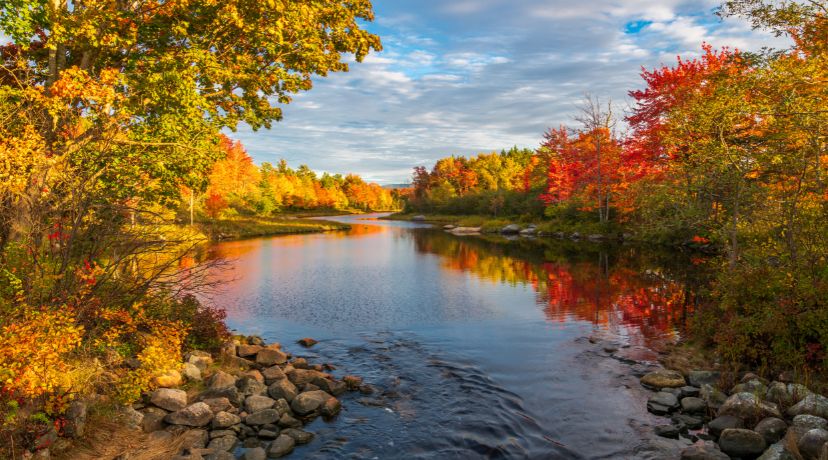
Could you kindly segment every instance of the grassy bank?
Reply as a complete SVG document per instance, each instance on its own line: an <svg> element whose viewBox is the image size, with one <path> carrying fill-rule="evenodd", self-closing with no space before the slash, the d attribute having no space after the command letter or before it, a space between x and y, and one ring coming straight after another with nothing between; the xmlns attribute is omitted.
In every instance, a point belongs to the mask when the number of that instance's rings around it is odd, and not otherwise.
<svg viewBox="0 0 828 460"><path fill-rule="evenodd" d="M611 235L619 235L625 231L621 226L611 223L602 224L595 222L562 219L532 218L525 216L512 216L496 217L481 215L456 215L438 214L404 213L400 212L384 217L383 219L393 220L412 221L415 216L423 215L426 222L438 225L444 225L448 224L465 227L480 227L482 233L497 233L505 226L511 224L518 224L523 226L531 224L537 225L538 231L542 233L551 235L560 232L568 234L579 233L584 236L592 234Z"/></svg>
<svg viewBox="0 0 828 460"><path fill-rule="evenodd" d="M200 231L213 241L268 236L304 233L311 233L349 229L350 225L331 221L290 217L284 218L244 218L222 219L196 223Z"/></svg>

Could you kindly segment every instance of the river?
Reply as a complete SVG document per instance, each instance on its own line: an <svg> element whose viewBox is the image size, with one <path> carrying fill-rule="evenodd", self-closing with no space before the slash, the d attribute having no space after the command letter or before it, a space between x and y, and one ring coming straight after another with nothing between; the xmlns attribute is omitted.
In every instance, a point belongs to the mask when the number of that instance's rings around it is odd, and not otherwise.
<svg viewBox="0 0 828 460"><path fill-rule="evenodd" d="M652 427L665 421L646 412L647 394L636 378L654 365L661 346L679 338L702 278L704 261L679 253L666 253L629 246L555 240L477 236L455 236L423 224L378 220L379 214L328 218L352 224L350 231L265 238L218 243L208 249L207 258L227 260L226 268L211 275L223 285L208 301L226 310L231 328L281 343L296 355L336 365L335 375L357 374L379 390L372 395L350 394L343 396L344 411L332 422L316 420L305 429L316 432L316 440L293 453L295 458L421 458L428 459L509 458L677 458L682 442L654 437ZM321 341L311 349L302 349L294 341L307 336Z"/></svg>

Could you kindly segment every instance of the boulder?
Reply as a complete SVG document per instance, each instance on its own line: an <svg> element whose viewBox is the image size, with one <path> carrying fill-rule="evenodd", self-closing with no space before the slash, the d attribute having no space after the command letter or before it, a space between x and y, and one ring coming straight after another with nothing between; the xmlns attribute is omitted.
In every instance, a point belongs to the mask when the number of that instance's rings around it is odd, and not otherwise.
<svg viewBox="0 0 828 460"><path fill-rule="evenodd" d="M298 392L295 385L289 379L282 379L276 381L268 387L268 395L274 399L284 399L289 402L290 402L297 396Z"/></svg>
<svg viewBox="0 0 828 460"><path fill-rule="evenodd" d="M686 397L681 399L681 405L682 411L694 414L699 413L703 413L706 409L707 406L705 401L703 399L696 397Z"/></svg>
<svg viewBox="0 0 828 460"><path fill-rule="evenodd" d="M781 419L773 417L768 417L759 422L754 429L756 432L763 436L763 437L769 445L777 442L782 439L787 431L787 424Z"/></svg>
<svg viewBox="0 0 828 460"><path fill-rule="evenodd" d="M239 391L240 396L244 397L254 395L264 395L267 391L267 386L263 383L259 382L255 377L246 375L237 380L236 385Z"/></svg>
<svg viewBox="0 0 828 460"><path fill-rule="evenodd" d="M730 460L730 457L726 454L722 452L716 444L708 441L700 441L686 448L681 453L681 460Z"/></svg>
<svg viewBox="0 0 828 460"><path fill-rule="evenodd" d="M339 400L335 397L331 397L325 401L320 409L321 416L328 418L336 416L341 410L341 404Z"/></svg>
<svg viewBox="0 0 828 460"><path fill-rule="evenodd" d="M765 439L758 433L751 430L734 428L736 429L725 429L722 433L719 439L719 445L721 450L732 457L741 458L753 458L757 457L763 453L767 446Z"/></svg>
<svg viewBox="0 0 828 460"><path fill-rule="evenodd" d="M354 391L358 390L362 384L364 380L360 377L351 375L347 375L342 378L342 380L346 385L349 390Z"/></svg>
<svg viewBox="0 0 828 460"><path fill-rule="evenodd" d="M212 356L208 353L202 352L194 352L189 352L187 359L187 363L195 365L202 372L206 370L209 366L213 364L213 360Z"/></svg>
<svg viewBox="0 0 828 460"><path fill-rule="evenodd" d="M704 385L710 385L715 387L721 376L720 372L708 370L695 370L689 372L688 377L689 384L696 387L700 387Z"/></svg>
<svg viewBox="0 0 828 460"><path fill-rule="evenodd" d="M129 427L137 429L141 429L142 424L144 415L133 408L128 406L119 409L117 416L119 420Z"/></svg>
<svg viewBox="0 0 828 460"><path fill-rule="evenodd" d="M209 389L216 390L226 388L235 387L236 381L236 377L220 370L214 373L207 381L207 385Z"/></svg>
<svg viewBox="0 0 828 460"><path fill-rule="evenodd" d="M238 438L235 436L224 436L211 439L207 447L208 449L212 449L218 451L223 451L227 452L231 451L235 448L238 443Z"/></svg>
<svg viewBox="0 0 828 460"><path fill-rule="evenodd" d="M732 415L747 420L760 420L764 418L771 417L782 418L779 410L771 403L763 402L754 394L744 392L731 395L718 410L718 415Z"/></svg>
<svg viewBox="0 0 828 460"><path fill-rule="evenodd" d="M319 390L302 393L295 397L291 403L291 407L293 411L300 415L307 415L319 411L326 403L330 399L335 399L329 393Z"/></svg>
<svg viewBox="0 0 828 460"><path fill-rule="evenodd" d="M143 415L141 425L143 432L149 433L164 429L164 419L168 413L164 410L156 407L147 407L141 411Z"/></svg>
<svg viewBox="0 0 828 460"><path fill-rule="evenodd" d="M456 226L451 224L447 224L443 226L444 231L445 230L451 230L455 228Z"/></svg>
<svg viewBox="0 0 828 460"><path fill-rule="evenodd" d="M241 405L241 399L238 390L235 386L227 387L215 389L209 389L199 394L196 400L203 401L208 399L223 398L227 399L232 405L237 406Z"/></svg>
<svg viewBox="0 0 828 460"><path fill-rule="evenodd" d="M296 443L293 438L285 434L281 434L271 443L267 450L267 454L268 458L280 458L292 452Z"/></svg>
<svg viewBox="0 0 828 460"><path fill-rule="evenodd" d="M682 427L674 425L663 425L657 426L654 429L655 434L662 437L673 439L678 439L681 431Z"/></svg>
<svg viewBox="0 0 828 460"><path fill-rule="evenodd" d="M258 352L264 348L264 347L260 345L250 344L242 344L237 347L237 356L244 358L249 358L257 355Z"/></svg>
<svg viewBox="0 0 828 460"><path fill-rule="evenodd" d="M450 231L453 235L462 235L477 234L481 232L482 228L480 227L457 227Z"/></svg>
<svg viewBox="0 0 828 460"><path fill-rule="evenodd" d="M186 363L183 365L182 372L183 376L189 381L202 381L201 369L194 364L190 363Z"/></svg>
<svg viewBox="0 0 828 460"><path fill-rule="evenodd" d="M743 419L730 415L724 415L717 417L708 423L708 432L717 439L725 429L745 428Z"/></svg>
<svg viewBox="0 0 828 460"><path fill-rule="evenodd" d="M203 400L210 408L214 414L221 411L227 411L233 407L228 398L224 397L217 398L211 398Z"/></svg>
<svg viewBox="0 0 828 460"><path fill-rule="evenodd" d="M171 388L179 386L183 384L183 378L180 372L174 369L170 369L159 375L154 378L154 382L158 387L167 388Z"/></svg>
<svg viewBox="0 0 828 460"><path fill-rule="evenodd" d="M823 418L828 418L828 398L817 394L812 393L805 396L803 399L787 410L787 414L792 417L803 414L811 415Z"/></svg>
<svg viewBox="0 0 828 460"><path fill-rule="evenodd" d="M254 395L255 396L250 396L245 399L244 408L249 413L253 413L272 408L276 402L275 400L266 396L262 396Z"/></svg>
<svg viewBox="0 0 828 460"><path fill-rule="evenodd" d="M279 366L273 366L263 370L261 373L264 379L264 382L268 385L272 384L274 381L283 379L288 378Z"/></svg>
<svg viewBox="0 0 828 460"><path fill-rule="evenodd" d="M795 456L788 451L784 440L771 445L757 460L798 460Z"/></svg>
<svg viewBox="0 0 828 460"><path fill-rule="evenodd" d="M700 389L698 387L690 386L684 386L679 389L681 398L690 397L699 397L700 393Z"/></svg>
<svg viewBox="0 0 828 460"><path fill-rule="evenodd" d="M190 429L180 436L181 444L181 448L186 449L193 449L206 448L209 441L209 435L207 431L202 429Z"/></svg>
<svg viewBox="0 0 828 460"><path fill-rule="evenodd" d="M318 343L318 341L312 338L306 337L297 341L297 344L298 343L304 347L308 348L313 346ZM452 228L456 228L453 225Z"/></svg>
<svg viewBox="0 0 828 460"><path fill-rule="evenodd" d="M828 443L828 431L820 428L816 428L808 431L799 440L797 444L800 453L805 460L818 460L824 444Z"/></svg>
<svg viewBox="0 0 828 460"><path fill-rule="evenodd" d="M296 444L306 444L310 442L314 438L314 434L309 432L293 428L289 428L281 431L282 434L289 436L294 439Z"/></svg>
<svg viewBox="0 0 828 460"><path fill-rule="evenodd" d="M253 426L271 424L277 422L280 418L281 414L277 410L273 409L266 409L247 415L244 419L244 423L248 425Z"/></svg>
<svg viewBox="0 0 828 460"><path fill-rule="evenodd" d="M288 413L283 413L283 414L278 421L278 426L284 428L302 428L302 422L289 415Z"/></svg>
<svg viewBox="0 0 828 460"><path fill-rule="evenodd" d="M679 414L674 414L671 418L674 424L686 426L688 428L693 430L702 428L704 425L704 420L701 415Z"/></svg>
<svg viewBox="0 0 828 460"><path fill-rule="evenodd" d="M175 411L180 410L187 406L187 395L185 391L177 389L159 388L152 393L150 397L150 402L154 405L162 409L169 411Z"/></svg>
<svg viewBox="0 0 828 460"><path fill-rule="evenodd" d="M734 386L731 390L731 394L736 393L746 392L753 393L761 397L765 396L769 388L759 380L755 379L747 382L741 383Z"/></svg>
<svg viewBox="0 0 828 460"><path fill-rule="evenodd" d="M648 411L657 415L666 415L675 411L679 407L679 403L675 395L667 392L658 392L649 398L647 405Z"/></svg>
<svg viewBox="0 0 828 460"><path fill-rule="evenodd" d="M514 224L510 224L501 228L500 232L501 234L510 235L518 234L521 230L522 229L520 225Z"/></svg>
<svg viewBox="0 0 828 460"><path fill-rule="evenodd" d="M244 454L242 458L244 460L266 460L267 456L265 449L261 447L255 447L246 449Z"/></svg>
<svg viewBox="0 0 828 460"><path fill-rule="evenodd" d="M276 349L267 349L267 348L259 351L256 355L255 362L260 365L265 366L271 366L279 364L283 364L287 362L287 357L286 353Z"/></svg>
<svg viewBox="0 0 828 460"><path fill-rule="evenodd" d="M711 385L707 384L703 384L700 389L699 395L707 404L711 409L718 410L721 406L727 399L727 395L717 389Z"/></svg>
<svg viewBox="0 0 828 460"><path fill-rule="evenodd" d="M72 438L80 437L84 436L87 417L87 413L88 407L85 401L77 400L70 403L65 415L66 424L64 427L64 436Z"/></svg>
<svg viewBox="0 0 828 460"><path fill-rule="evenodd" d="M241 422L241 418L237 415L228 412L222 411L215 414L212 423L212 429L216 430L229 428Z"/></svg>
<svg viewBox="0 0 828 460"><path fill-rule="evenodd" d="M659 389L666 388L679 388L685 386L686 384L684 377L676 371L664 369L662 369L649 373L643 376L640 381L646 387Z"/></svg>
<svg viewBox="0 0 828 460"><path fill-rule="evenodd" d="M171 413L166 416L164 421L173 425L181 425L197 427L205 426L211 422L213 418L213 414L209 406L203 402L197 402L177 411Z"/></svg>

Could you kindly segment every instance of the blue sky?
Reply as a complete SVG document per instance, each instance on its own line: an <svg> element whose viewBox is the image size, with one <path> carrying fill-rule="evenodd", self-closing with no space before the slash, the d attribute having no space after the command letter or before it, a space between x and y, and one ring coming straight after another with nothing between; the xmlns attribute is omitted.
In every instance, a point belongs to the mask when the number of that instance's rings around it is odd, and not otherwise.
<svg viewBox="0 0 828 460"><path fill-rule="evenodd" d="M294 167L304 163L319 171L359 173L367 179L381 183L408 182L412 166L431 166L436 159L453 154L472 154L517 146L535 148L547 127L573 123L572 116L585 92L614 100L621 111L629 105L627 91L641 87L640 68L675 62L675 55L698 55L702 41L756 51L763 46L783 47L786 43L763 32L751 31L746 22L735 18L722 22L713 13L718 1L638 0L374 0L376 21L366 27L381 36L385 50L352 67L350 72L316 79L313 90L296 96L294 102L284 107L284 120L256 133L243 126L230 136L241 140L258 163L284 158Z"/></svg>

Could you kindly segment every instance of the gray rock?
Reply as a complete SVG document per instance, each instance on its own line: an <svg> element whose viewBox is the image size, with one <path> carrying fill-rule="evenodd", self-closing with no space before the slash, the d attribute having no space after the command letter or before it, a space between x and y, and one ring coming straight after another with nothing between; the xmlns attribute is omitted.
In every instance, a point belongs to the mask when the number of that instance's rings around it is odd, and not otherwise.
<svg viewBox="0 0 828 460"><path fill-rule="evenodd" d="M780 382L772 382L768 388L765 396L767 400L783 405L790 406L799 402L812 392L806 387L804 385L791 383L788 384Z"/></svg>
<svg viewBox="0 0 828 460"><path fill-rule="evenodd" d="M244 376L237 380L236 385L239 391L240 395L244 397L254 395L264 395L267 391L267 387L264 383L260 382L253 376Z"/></svg>
<svg viewBox="0 0 828 460"><path fill-rule="evenodd" d="M172 441L174 437L173 433L163 430L150 433L147 439L150 442L164 443L168 443Z"/></svg>
<svg viewBox="0 0 828 460"><path fill-rule="evenodd" d="M118 412L118 417L126 426L131 427L137 429L141 429L142 424L144 415L131 407L122 407Z"/></svg>
<svg viewBox="0 0 828 460"><path fill-rule="evenodd" d="M255 362L260 365L265 366L271 366L279 364L283 364L287 362L287 354L277 349L272 349L266 348L259 351L256 356Z"/></svg>
<svg viewBox="0 0 828 460"><path fill-rule="evenodd" d="M245 399L244 408L249 413L253 413L272 408L276 402L275 400L266 396L262 396L254 395L255 396L250 396Z"/></svg>
<svg viewBox="0 0 828 460"><path fill-rule="evenodd" d="M306 415L320 410L327 400L334 397L329 394L321 390L316 390L299 394L291 403L292 410L300 415Z"/></svg>
<svg viewBox="0 0 828 460"><path fill-rule="evenodd" d="M689 385L697 387L701 387L704 385L710 385L714 387L716 386L721 376L720 372L707 370L697 370L689 372L688 377Z"/></svg>
<svg viewBox="0 0 828 460"><path fill-rule="evenodd" d="M262 425L274 423L278 421L280 417L280 413L274 409L267 409L251 414L247 415L244 419L245 424L253 426L258 425Z"/></svg>
<svg viewBox="0 0 828 460"><path fill-rule="evenodd" d="M276 430L261 429L258 433L258 437L262 439L268 440L277 438L280 434L278 429Z"/></svg>
<svg viewBox="0 0 828 460"><path fill-rule="evenodd" d="M234 385L230 387L227 387L215 389L209 389L199 394L196 400L201 401L218 398L225 398L233 405L238 407L241 403L241 399L238 390Z"/></svg>
<svg viewBox="0 0 828 460"><path fill-rule="evenodd" d="M187 363L192 364L198 368L203 373L213 362L212 356L210 356L208 352L203 355L199 354L193 354L196 352L191 352L187 358Z"/></svg>
<svg viewBox="0 0 828 460"><path fill-rule="evenodd" d="M293 438L296 444L306 444L310 442L314 438L314 434L309 432L297 429L289 428L282 431L282 433Z"/></svg>
<svg viewBox="0 0 828 460"><path fill-rule="evenodd" d="M792 422L793 426L801 427L805 427L809 429L813 429L817 428L824 429L828 430L828 420L821 417L810 415L805 414L801 414L794 417Z"/></svg>
<svg viewBox="0 0 828 460"><path fill-rule="evenodd" d="M221 389L235 387L236 381L236 377L233 376L225 372L219 370L209 377L207 381L208 388L212 390L216 390Z"/></svg>
<svg viewBox="0 0 828 460"><path fill-rule="evenodd" d="M679 388L685 386L686 384L684 377L678 372L666 369L660 369L643 376L640 381L645 387L658 389L667 388Z"/></svg>
<svg viewBox="0 0 828 460"><path fill-rule="evenodd" d="M207 447L209 449L213 449L219 451L230 451L234 449L238 443L238 439L234 436L223 436L211 440Z"/></svg>
<svg viewBox="0 0 828 460"><path fill-rule="evenodd" d="M201 369L193 363L184 363L182 371L182 375L189 381L202 381Z"/></svg>
<svg viewBox="0 0 828 460"><path fill-rule="evenodd" d="M660 426L656 426L654 429L655 434L661 437L669 438L674 439L678 439L681 431L681 427L674 425L662 425Z"/></svg>
<svg viewBox="0 0 828 460"><path fill-rule="evenodd" d="M731 390L731 393L736 393L747 392L752 393L764 398L769 388L759 380L755 379L746 382L735 385Z"/></svg>
<svg viewBox="0 0 828 460"><path fill-rule="evenodd" d="M769 417L762 420L755 426L754 430L764 437L764 438L769 445L777 442L782 439L787 431L787 424L781 419L773 417Z"/></svg>
<svg viewBox="0 0 828 460"><path fill-rule="evenodd" d="M266 460L267 457L265 449L261 447L253 447L255 448L250 448L245 451L243 458L243 460Z"/></svg>
<svg viewBox="0 0 828 460"><path fill-rule="evenodd" d="M700 392L699 396L704 400L711 409L718 410L722 404L726 401L727 395L722 392L716 388L708 384L703 384L700 388Z"/></svg>
<svg viewBox="0 0 828 460"><path fill-rule="evenodd" d="M730 457L721 451L716 444L709 441L701 441L681 451L681 460L730 460Z"/></svg>
<svg viewBox="0 0 828 460"><path fill-rule="evenodd" d="M411 218L412 221L421 222L426 220L426 217L423 215L416 215Z"/></svg>
<svg viewBox="0 0 828 460"><path fill-rule="evenodd" d="M184 449L192 449L205 448L209 440L209 435L207 431L202 429L193 429L185 432L181 437L181 447Z"/></svg>
<svg viewBox="0 0 828 460"><path fill-rule="evenodd" d="M816 428L808 431L802 437L797 444L800 453L804 458L806 460L818 460L823 447L828 441L828 432L824 429Z"/></svg>
<svg viewBox="0 0 828 460"><path fill-rule="evenodd" d="M703 427L704 423L704 419L700 416L696 415L684 414L677 414L670 417L674 424L683 425L690 429L699 429Z"/></svg>
<svg viewBox="0 0 828 460"><path fill-rule="evenodd" d="M658 392L649 398L647 405L647 410L657 415L666 415L676 410L679 406L676 396L667 392Z"/></svg>
<svg viewBox="0 0 828 460"><path fill-rule="evenodd" d="M757 460L797 460L795 456L788 451L783 440L770 446Z"/></svg>
<svg viewBox="0 0 828 460"><path fill-rule="evenodd" d="M788 415L793 417L797 415L805 414L812 415L824 418L828 418L828 398L817 394L811 393L804 397L803 399L787 410Z"/></svg>
<svg viewBox="0 0 828 460"><path fill-rule="evenodd" d="M209 436L210 440L211 439L230 436L235 436L236 432L232 430L225 429L223 430L216 430L210 431Z"/></svg>
<svg viewBox="0 0 828 460"><path fill-rule="evenodd" d="M738 428L744 428L744 423L743 419L729 415L722 416L719 416L708 423L708 432L717 439L725 429Z"/></svg>
<svg viewBox="0 0 828 460"><path fill-rule="evenodd" d="M263 370L262 374L265 380L265 383L269 385L275 381L287 378L287 377L283 371L279 366L273 366Z"/></svg>
<svg viewBox="0 0 828 460"><path fill-rule="evenodd" d="M155 407L148 407L141 410L143 417L141 425L143 432L149 433L164 429L164 421L163 421L167 414L165 410Z"/></svg>
<svg viewBox="0 0 828 460"><path fill-rule="evenodd" d="M722 433L719 439L719 445L721 450L732 457L743 458L753 458L757 457L763 453L767 446L765 439L757 432L750 430L749 429L725 429Z"/></svg>
<svg viewBox="0 0 828 460"><path fill-rule="evenodd" d="M250 358L256 356L258 352L264 348L262 345L254 344L239 344L236 350L237 357Z"/></svg>
<svg viewBox="0 0 828 460"><path fill-rule="evenodd" d="M88 407L85 401L77 400L69 404L65 417L67 423L64 427L64 436L72 438L84 436L87 417L87 411Z"/></svg>
<svg viewBox="0 0 828 460"><path fill-rule="evenodd" d="M695 414L696 413L703 413L706 409L707 406L705 401L703 399L696 397L686 397L681 400L681 406L683 411L689 413Z"/></svg>
<svg viewBox="0 0 828 460"><path fill-rule="evenodd" d="M516 224L509 224L500 229L500 233L510 235L514 234L518 234L521 230L521 226Z"/></svg>
<svg viewBox="0 0 828 460"><path fill-rule="evenodd" d="M684 386L679 389L681 398L690 397L698 397L700 394L700 390L698 387L690 386Z"/></svg>
<svg viewBox="0 0 828 460"><path fill-rule="evenodd" d="M293 451L296 443L293 438L285 434L281 434L268 446L267 455L270 458L278 458L286 455Z"/></svg>
<svg viewBox="0 0 828 460"><path fill-rule="evenodd" d="M233 406L227 397L221 397L219 398L211 398L203 400L210 408L213 413L230 410Z"/></svg>
<svg viewBox="0 0 828 460"><path fill-rule="evenodd" d="M781 418L781 414L773 403L762 402L755 394L743 392L731 395L718 410L718 415L732 415L747 420L760 420L764 418L771 417Z"/></svg>
<svg viewBox="0 0 828 460"><path fill-rule="evenodd" d="M284 399L289 402L290 402L297 396L298 392L295 385L288 379L281 379L276 381L268 387L268 395L272 398L277 400L280 399Z"/></svg>
<svg viewBox="0 0 828 460"><path fill-rule="evenodd" d="M216 413L212 422L212 427L214 430L219 429L223 429L231 427L241 422L241 418L237 415L228 412L223 411Z"/></svg>
<svg viewBox="0 0 828 460"><path fill-rule="evenodd" d="M199 427L205 426L211 422L213 418L213 414L209 406L203 402L197 402L178 411L172 412L165 417L164 421L170 424L177 425L181 425Z"/></svg>
<svg viewBox="0 0 828 460"><path fill-rule="evenodd" d="M187 395L185 391L177 389L163 388L159 388L153 392L150 398L150 402L154 405L162 409L169 411L175 411L180 410L187 406Z"/></svg>
<svg viewBox="0 0 828 460"><path fill-rule="evenodd" d="M278 422L278 425L283 428L302 428L302 423L298 420L286 413L283 413Z"/></svg>

